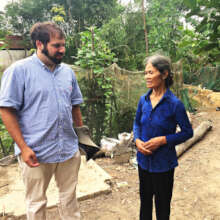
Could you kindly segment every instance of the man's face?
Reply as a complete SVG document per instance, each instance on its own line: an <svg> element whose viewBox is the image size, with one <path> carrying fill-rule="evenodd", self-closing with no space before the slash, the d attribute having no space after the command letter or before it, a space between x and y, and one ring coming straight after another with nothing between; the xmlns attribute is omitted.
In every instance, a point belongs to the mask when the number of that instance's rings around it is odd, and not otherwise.
<svg viewBox="0 0 220 220"><path fill-rule="evenodd" d="M51 37L50 41L45 45L43 46L42 53L46 56L55 64L60 64L65 54L65 39L63 38L61 39L57 37Z"/></svg>

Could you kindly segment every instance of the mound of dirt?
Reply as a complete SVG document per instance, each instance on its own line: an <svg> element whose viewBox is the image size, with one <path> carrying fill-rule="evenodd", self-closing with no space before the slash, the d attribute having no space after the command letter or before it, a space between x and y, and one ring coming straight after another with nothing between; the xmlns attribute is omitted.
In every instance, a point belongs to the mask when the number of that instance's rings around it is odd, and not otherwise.
<svg viewBox="0 0 220 220"><path fill-rule="evenodd" d="M206 89L196 86L188 85L184 85L184 87L188 89L190 97L196 101L202 106L208 108L215 108L220 107L220 92L214 92L211 90Z"/></svg>

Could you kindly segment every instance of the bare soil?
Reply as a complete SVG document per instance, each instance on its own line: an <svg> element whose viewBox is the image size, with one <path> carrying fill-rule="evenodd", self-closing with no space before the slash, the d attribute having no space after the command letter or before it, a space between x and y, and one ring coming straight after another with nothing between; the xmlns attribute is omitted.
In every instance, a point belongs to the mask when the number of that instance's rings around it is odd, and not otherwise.
<svg viewBox="0 0 220 220"><path fill-rule="evenodd" d="M220 111L206 109L192 116L193 127L198 126L203 120L211 120L213 124L212 130L207 133L203 139L182 155L179 159L179 165L176 169L175 174L174 190L173 194L171 212L171 220L220 220L220 148ZM108 158L100 158L95 161L99 165L113 177L111 184L112 190L110 194L104 194L89 200L79 201L82 218L82 220L138 220L139 212L139 195L138 174L136 168L128 163L120 165L114 164L112 159ZM60 220L57 208L48 210L47 220ZM14 219L12 216L7 219ZM20 220L25 220L25 218L20 218Z"/></svg>

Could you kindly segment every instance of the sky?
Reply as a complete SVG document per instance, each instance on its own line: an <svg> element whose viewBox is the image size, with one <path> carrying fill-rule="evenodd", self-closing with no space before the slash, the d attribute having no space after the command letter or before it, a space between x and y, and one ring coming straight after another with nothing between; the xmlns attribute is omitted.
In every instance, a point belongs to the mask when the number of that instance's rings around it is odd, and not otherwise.
<svg viewBox="0 0 220 220"><path fill-rule="evenodd" d="M0 11L2 11L7 3L11 1L9 0L0 0Z"/></svg>
<svg viewBox="0 0 220 220"><path fill-rule="evenodd" d="M13 1L11 0L0 0L0 10L1 12L4 8L4 7L7 3ZM127 3L131 1L129 0L120 0L122 4L126 4Z"/></svg>

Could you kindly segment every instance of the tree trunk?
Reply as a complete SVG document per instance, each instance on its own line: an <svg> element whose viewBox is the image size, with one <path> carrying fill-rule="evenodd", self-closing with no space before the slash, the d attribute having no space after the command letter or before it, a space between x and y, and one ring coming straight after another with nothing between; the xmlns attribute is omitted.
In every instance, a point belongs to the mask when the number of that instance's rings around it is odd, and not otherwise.
<svg viewBox="0 0 220 220"><path fill-rule="evenodd" d="M176 146L176 148L177 156L179 157L186 151L194 144L199 141L199 140L203 138L203 137L207 132L208 131L212 128L211 122L207 121L203 121L194 131L194 136L185 142L181 144Z"/></svg>
<svg viewBox="0 0 220 220"><path fill-rule="evenodd" d="M145 42L146 52L146 56L148 56L148 37L146 25L145 9L144 4L144 0L142 0L142 12L143 24L145 36Z"/></svg>
<svg viewBox="0 0 220 220"><path fill-rule="evenodd" d="M71 1L69 0L67 0L67 4L69 8L68 9L68 14L70 22L72 33L75 32L74 27L74 21L72 15L72 10L71 12L72 6Z"/></svg>

